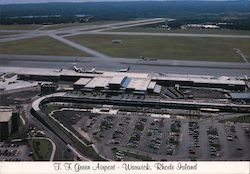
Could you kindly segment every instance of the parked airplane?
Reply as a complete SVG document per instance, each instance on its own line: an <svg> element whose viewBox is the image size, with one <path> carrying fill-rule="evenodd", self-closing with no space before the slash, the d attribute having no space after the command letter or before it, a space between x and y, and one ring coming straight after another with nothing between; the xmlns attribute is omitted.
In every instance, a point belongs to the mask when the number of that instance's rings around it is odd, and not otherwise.
<svg viewBox="0 0 250 174"><path fill-rule="evenodd" d="M97 69L93 68L90 70L86 70L86 73L95 73L97 71L95 70Z"/></svg>
<svg viewBox="0 0 250 174"><path fill-rule="evenodd" d="M81 68L77 68L76 66L73 66L73 67L75 71L75 72L82 73L85 71Z"/></svg>
<svg viewBox="0 0 250 174"><path fill-rule="evenodd" d="M95 70L97 69L93 68L90 70L84 70L81 68L79 68L75 66L73 66L73 67L75 71L75 72L82 73L89 73L100 74L103 72L97 71Z"/></svg>
<svg viewBox="0 0 250 174"><path fill-rule="evenodd" d="M126 68L118 70L118 72L128 72L130 70L130 66L129 66Z"/></svg>

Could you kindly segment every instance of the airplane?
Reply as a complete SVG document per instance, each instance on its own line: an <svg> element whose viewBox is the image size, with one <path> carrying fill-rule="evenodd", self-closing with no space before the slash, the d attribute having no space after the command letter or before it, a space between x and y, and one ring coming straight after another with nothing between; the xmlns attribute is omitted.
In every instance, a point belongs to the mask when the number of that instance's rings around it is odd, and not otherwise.
<svg viewBox="0 0 250 174"><path fill-rule="evenodd" d="M82 68L78 68L75 66L73 66L73 67L75 71L76 72L80 73L84 73L85 72Z"/></svg>
<svg viewBox="0 0 250 174"><path fill-rule="evenodd" d="M95 70L97 69L93 68L90 70L86 70L86 73L95 73L97 71Z"/></svg>
<svg viewBox="0 0 250 174"><path fill-rule="evenodd" d="M128 72L130 70L130 66L129 66L126 68L118 70L118 72Z"/></svg>
<svg viewBox="0 0 250 174"><path fill-rule="evenodd" d="M55 70L55 72L62 72L63 69L61 68L62 69Z"/></svg>

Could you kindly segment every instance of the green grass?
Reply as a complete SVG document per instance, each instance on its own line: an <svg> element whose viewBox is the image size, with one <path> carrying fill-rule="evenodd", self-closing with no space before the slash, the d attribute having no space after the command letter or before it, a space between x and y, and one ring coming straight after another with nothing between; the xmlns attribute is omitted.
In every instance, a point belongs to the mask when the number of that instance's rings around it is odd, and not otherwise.
<svg viewBox="0 0 250 174"><path fill-rule="evenodd" d="M69 56L88 56L87 54L76 49L59 42L49 37L45 36L44 37L40 37L23 40L8 42L6 42L0 43L0 50L1 54L12 54L31 55L40 55Z"/></svg>
<svg viewBox="0 0 250 174"><path fill-rule="evenodd" d="M44 113L49 114L53 111L58 110L62 107L58 106L52 105L47 104L48 105L44 104L46 105L43 105L43 110L42 108L43 112L46 112Z"/></svg>
<svg viewBox="0 0 250 174"><path fill-rule="evenodd" d="M0 36L2 36L15 35L19 33L7 32L0 32Z"/></svg>
<svg viewBox="0 0 250 174"><path fill-rule="evenodd" d="M50 159L50 158L52 151L52 146L51 142L47 141L49 140L43 139L33 139L35 140L30 140L29 142L30 148L31 148L34 155L34 159L38 161L49 161Z"/></svg>
<svg viewBox="0 0 250 174"><path fill-rule="evenodd" d="M161 28L146 27L140 26L142 27L137 27L125 28L109 30L109 31L120 32L141 32L158 33L191 33L196 34L194 33L201 34L223 34L228 35L226 34L232 35L250 35L250 31L246 30L238 30L220 29L177 29L169 30Z"/></svg>
<svg viewBox="0 0 250 174"><path fill-rule="evenodd" d="M0 25L0 30L34 30L42 27L44 25L38 24L28 24L24 25L23 23L23 25L19 25L15 24L16 25Z"/></svg>
<svg viewBox="0 0 250 174"><path fill-rule="evenodd" d="M86 46L113 57L117 57L138 58L142 55L142 56L152 58L167 59L188 60L211 61L222 61L239 62L243 62L242 58L234 52L233 48L239 48L245 55L250 56L250 39L241 39L219 38L209 38L187 37L178 37L156 36L123 36L101 35L79 35L77 36L69 37L69 39ZM121 39L123 43L117 44L112 44L112 39Z"/></svg>

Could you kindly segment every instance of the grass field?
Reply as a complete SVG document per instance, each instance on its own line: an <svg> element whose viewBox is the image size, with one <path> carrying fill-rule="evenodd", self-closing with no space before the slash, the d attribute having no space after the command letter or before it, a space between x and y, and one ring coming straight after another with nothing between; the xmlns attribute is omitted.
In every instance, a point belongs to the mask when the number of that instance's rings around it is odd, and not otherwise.
<svg viewBox="0 0 250 174"><path fill-rule="evenodd" d="M42 55L63 56L88 56L87 54L78 50L63 44L49 37L43 36L45 37L40 37L29 39L16 41L0 43L0 50L1 54L12 54L31 55Z"/></svg>
<svg viewBox="0 0 250 174"><path fill-rule="evenodd" d="M137 27L125 28L109 30L109 31L120 32L141 32L158 33L189 33L206 34L223 34L228 35L226 34L239 35L250 35L250 31L246 30L229 30L223 29L225 30L215 29L177 29L169 30L161 28L146 27L140 26L142 27Z"/></svg>
<svg viewBox="0 0 250 174"><path fill-rule="evenodd" d="M239 62L243 62L242 58L234 52L233 48L239 48L245 55L250 56L250 39L239 39L217 38L209 38L187 37L176 37L154 36L123 36L101 35L79 35L77 36L69 37L69 39L101 52L110 56L118 57L139 58L141 55L145 57L164 59L190 60L209 61L222 61ZM123 43L117 44L112 44L112 39L121 39Z"/></svg>
<svg viewBox="0 0 250 174"><path fill-rule="evenodd" d="M52 151L52 145L48 140L44 139L33 139L35 140L31 140L30 139L29 144L32 150L34 155L34 159L36 160L43 161L49 161Z"/></svg>
<svg viewBox="0 0 250 174"><path fill-rule="evenodd" d="M0 36L2 36L15 35L19 33L7 32L0 32Z"/></svg>
<svg viewBox="0 0 250 174"><path fill-rule="evenodd" d="M24 24L22 25L0 25L0 30L33 30L41 28L43 25L39 24L35 24L29 25L31 24L24 25Z"/></svg>

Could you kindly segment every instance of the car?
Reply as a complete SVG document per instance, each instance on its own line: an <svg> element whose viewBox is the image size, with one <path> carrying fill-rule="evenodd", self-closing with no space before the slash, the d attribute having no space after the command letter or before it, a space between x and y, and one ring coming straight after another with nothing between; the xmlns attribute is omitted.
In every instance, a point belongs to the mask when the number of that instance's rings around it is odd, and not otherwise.
<svg viewBox="0 0 250 174"><path fill-rule="evenodd" d="M242 151L243 149L240 147L237 148L238 151Z"/></svg>
<svg viewBox="0 0 250 174"><path fill-rule="evenodd" d="M190 155L191 154L195 154L195 151L193 150L189 150Z"/></svg>
<svg viewBox="0 0 250 174"><path fill-rule="evenodd" d="M195 143L194 145L195 147L199 147L201 146L197 143Z"/></svg>
<svg viewBox="0 0 250 174"><path fill-rule="evenodd" d="M168 155L173 155L173 149L168 149L166 153Z"/></svg>
<svg viewBox="0 0 250 174"><path fill-rule="evenodd" d="M211 157L212 156L216 156L216 152L210 152Z"/></svg>
<svg viewBox="0 0 250 174"><path fill-rule="evenodd" d="M131 142L126 145L129 147L130 147L134 148L138 146L139 145Z"/></svg>
<svg viewBox="0 0 250 174"><path fill-rule="evenodd" d="M112 144L119 144L120 142L120 140L118 139L112 139L112 141L111 139L109 143Z"/></svg>

